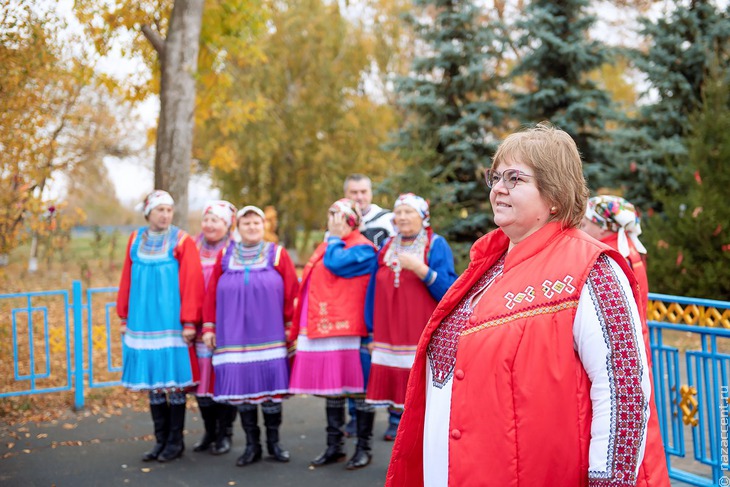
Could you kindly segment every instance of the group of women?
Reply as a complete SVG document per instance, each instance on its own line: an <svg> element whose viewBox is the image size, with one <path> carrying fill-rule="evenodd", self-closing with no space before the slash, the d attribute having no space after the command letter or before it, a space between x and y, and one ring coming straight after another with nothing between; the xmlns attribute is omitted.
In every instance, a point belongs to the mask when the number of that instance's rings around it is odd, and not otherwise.
<svg viewBox="0 0 730 487"><path fill-rule="evenodd" d="M346 467L354 470L369 465L375 404L404 408L385 484L396 487L611 486L669 486L669 481L652 393L651 362L646 324L646 279L638 219L632 206L616 196L589 200L579 152L570 135L545 123L508 136L496 153L485 180L497 228L473 244L468 269L456 280L451 252L445 240L430 230L428 202L414 194L402 194L393 205L396 233L379 250L359 232L362 215L355 201L340 199L329 208L328 233L305 267L300 285L285 249L263 241L264 214L256 207L244 207L233 221L230 205L220 201L205 211L237 226L238 241L219 240L204 231L198 243L170 224L174 204L167 193L156 191L144 202L148 226L131 235L118 303L124 333L124 384L133 389L148 390L157 443L143 459L167 461L181 455L186 390L198 383L198 395L239 408L248 444L237 464L245 465L261 458L256 404L262 404L269 455L282 462L290 457L279 445L282 399L288 394L312 394L326 398L327 447L310 465L319 466L344 460L345 398L356 398L357 445ZM225 450L225 420L199 444ZM215 380L202 378L210 359ZM364 342L371 354L365 361L360 352ZM201 261L212 269L204 280ZM290 367L287 349L296 351ZM197 340L197 354L188 346Z"/></svg>
<svg viewBox="0 0 730 487"><path fill-rule="evenodd" d="M428 202L412 193L401 195L394 204L394 224L398 231L380 250L359 232L362 216L357 202L342 198L329 208L327 237L316 249L304 269L300 284L292 261L284 247L264 240L265 212L252 205L238 210L226 201L212 201L204 208L201 234L194 239L171 223L175 205L169 193L157 190L144 199L144 214L149 225L131 234L118 296L118 311L123 323L124 362L122 383L130 389L148 391L156 441L143 460L166 462L182 455L186 392L196 395L206 433L193 449L222 455L231 449L232 424L238 411L246 438L246 448L235 464L244 466L262 459L261 433L258 423L258 405L261 405L268 454L276 461L289 462L289 454L280 444L279 428L282 422L282 401L291 394L309 394L326 398L327 447L310 465L319 466L344 460L345 399L356 400L356 451L345 466L354 470L370 464L375 405L403 408L407 380L420 333L442 296L456 278L451 251L445 240L430 229ZM372 364L360 356L363 343L372 353Z"/></svg>

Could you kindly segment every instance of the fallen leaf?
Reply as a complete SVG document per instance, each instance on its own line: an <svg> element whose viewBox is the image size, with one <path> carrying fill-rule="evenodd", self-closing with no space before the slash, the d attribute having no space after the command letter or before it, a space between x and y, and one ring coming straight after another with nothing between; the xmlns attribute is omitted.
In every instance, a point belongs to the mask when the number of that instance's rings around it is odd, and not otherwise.
<svg viewBox="0 0 730 487"><path fill-rule="evenodd" d="M38 434L37 437L39 439L43 438L47 438L48 436L47 434L43 433L42 434Z"/></svg>
<svg viewBox="0 0 730 487"><path fill-rule="evenodd" d="M77 424L64 423L62 427L67 430L75 429L77 426Z"/></svg>
<svg viewBox="0 0 730 487"><path fill-rule="evenodd" d="M29 449L24 449L23 452L27 454L31 453L31 450Z"/></svg>
<svg viewBox="0 0 730 487"><path fill-rule="evenodd" d="M141 471L145 473L147 473L151 471L151 469L149 468L142 468Z"/></svg>
<svg viewBox="0 0 730 487"><path fill-rule="evenodd" d="M229 480L228 485L236 485L236 482L234 481L230 481Z"/></svg>

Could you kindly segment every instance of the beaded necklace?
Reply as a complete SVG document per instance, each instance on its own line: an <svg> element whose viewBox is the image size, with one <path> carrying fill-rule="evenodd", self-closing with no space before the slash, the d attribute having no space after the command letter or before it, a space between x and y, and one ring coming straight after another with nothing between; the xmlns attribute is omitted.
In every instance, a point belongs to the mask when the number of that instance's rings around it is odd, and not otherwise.
<svg viewBox="0 0 730 487"><path fill-rule="evenodd" d="M394 273L394 287L397 288L400 286L400 276L402 269L398 256L401 254L410 254L422 257L427 244L427 234L425 229L421 229L418 234L411 236L405 236L397 234L384 259L386 265L392 269Z"/></svg>
<svg viewBox="0 0 730 487"><path fill-rule="evenodd" d="M157 255L165 253L168 247L168 237L170 234L170 228L160 231L154 231L148 228L143 233L140 248L142 254L149 255Z"/></svg>
<svg viewBox="0 0 730 487"><path fill-rule="evenodd" d="M257 244L252 245L248 245L241 243L237 243L235 247L235 253L234 255L237 262L244 266L244 284L249 284L249 279L250 267L255 264L260 263L263 259L264 254L265 242L262 241Z"/></svg>
<svg viewBox="0 0 730 487"><path fill-rule="evenodd" d="M202 264L203 263L210 263L211 261L214 263L220 250L228 244L228 239L224 237L220 241L213 243L209 243L202 234L201 234L197 243Z"/></svg>

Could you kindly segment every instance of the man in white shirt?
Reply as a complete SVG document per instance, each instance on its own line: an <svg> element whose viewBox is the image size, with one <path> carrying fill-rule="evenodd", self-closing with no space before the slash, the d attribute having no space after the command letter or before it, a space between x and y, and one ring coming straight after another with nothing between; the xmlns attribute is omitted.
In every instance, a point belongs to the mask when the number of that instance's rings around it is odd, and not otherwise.
<svg viewBox="0 0 730 487"><path fill-rule="evenodd" d="M369 177L362 174L351 174L345 179L343 187L344 196L357 202L360 206L362 213L362 221L359 229L363 235L375 244L378 249L382 246L386 239L395 234L392 222L393 214L390 210L384 209L377 205L372 203L372 183ZM394 440L402 412L389 409L389 426L384 435L384 440L389 441ZM351 418L345 428L345 433L349 438L356 435L355 401L349 400L349 413ZM369 370L369 354L366 349L360 352L367 365L363 368Z"/></svg>
<svg viewBox="0 0 730 487"><path fill-rule="evenodd" d="M362 213L362 222L360 228L362 234L380 248L386 239L395 233L392 225L393 213L389 210L384 209L372 203L372 184L370 178L361 174L352 174L345 179L344 186L344 196L357 202L360 206Z"/></svg>

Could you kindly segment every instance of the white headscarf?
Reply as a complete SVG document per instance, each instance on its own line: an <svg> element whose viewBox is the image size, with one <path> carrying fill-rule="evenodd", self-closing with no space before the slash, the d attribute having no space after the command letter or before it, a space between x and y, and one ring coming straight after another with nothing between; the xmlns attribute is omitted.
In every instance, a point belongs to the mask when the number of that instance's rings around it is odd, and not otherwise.
<svg viewBox="0 0 730 487"><path fill-rule="evenodd" d="M204 217L209 213L214 215L222 219L226 223L229 229L233 225L236 212L235 206L229 202L224 200L212 200L207 202L203 210L202 215Z"/></svg>
<svg viewBox="0 0 730 487"><path fill-rule="evenodd" d="M163 190L155 190L146 197L143 203L143 213L145 217L148 216L152 209L156 207L161 205L165 205L174 206L174 201L171 195L167 192Z"/></svg>
<svg viewBox="0 0 730 487"><path fill-rule="evenodd" d="M423 227L425 228L430 226L430 218L429 203L423 198L412 193L403 193L395 201L393 209L395 210L398 206L405 205L412 207L417 211L423 220Z"/></svg>
<svg viewBox="0 0 730 487"><path fill-rule="evenodd" d="M642 232L640 224L640 219L634 206L629 202L621 197L608 195L603 195L589 198L585 217L605 230L618 233L618 250L624 257L628 257L630 251L628 241L630 237L639 253L646 254L647 250L639 240L639 236Z"/></svg>

